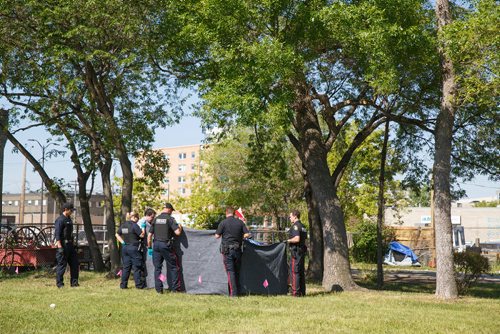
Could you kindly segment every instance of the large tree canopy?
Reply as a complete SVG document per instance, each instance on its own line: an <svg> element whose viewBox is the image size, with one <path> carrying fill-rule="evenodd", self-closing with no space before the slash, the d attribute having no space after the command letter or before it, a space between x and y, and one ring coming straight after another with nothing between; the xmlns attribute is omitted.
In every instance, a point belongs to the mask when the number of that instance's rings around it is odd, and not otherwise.
<svg viewBox="0 0 500 334"><path fill-rule="evenodd" d="M114 234L115 220L113 214L110 174L113 158L119 161L123 175L121 206L121 218L132 209L132 172L130 156L139 150L148 149L153 141L154 129L175 119L177 110L168 106L176 87L171 78L159 73L150 56L150 41L154 34L156 10L161 4L155 0L136 3L113 0L99 2L89 1L47 1L7 0L0 4L0 37L2 48L0 91L20 117L28 118L34 123L44 124L53 135L66 137L75 168L88 171L79 174L80 188L85 188L85 178L98 168L101 173L108 208L106 217L113 266L118 266L119 261Z"/></svg>
<svg viewBox="0 0 500 334"><path fill-rule="evenodd" d="M204 101L200 114L207 126L225 129L235 123L265 127L288 137L296 149L317 204L323 228L325 251L325 273L322 284L327 290L355 288L350 273L344 217L337 193L337 188L350 158L366 137L389 117L394 120L418 123L408 118L409 112L424 115L427 108L435 103L437 58L432 54L433 38L428 26L429 18L422 1L362 1L352 2L334 1L232 1L184 1L165 14L166 22L172 13L181 13L175 26L166 24L164 28L166 52L177 54L177 59L173 61L178 76L197 85ZM328 170L327 155L347 124L358 121L359 131L347 145L333 171ZM167 33L173 33L176 37L169 39Z"/></svg>

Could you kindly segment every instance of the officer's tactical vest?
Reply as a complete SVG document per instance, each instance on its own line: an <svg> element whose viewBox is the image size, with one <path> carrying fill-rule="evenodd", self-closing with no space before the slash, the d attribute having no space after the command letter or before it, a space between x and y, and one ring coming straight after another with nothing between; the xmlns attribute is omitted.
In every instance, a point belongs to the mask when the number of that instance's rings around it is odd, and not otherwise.
<svg viewBox="0 0 500 334"><path fill-rule="evenodd" d="M301 222L297 222L291 227L293 228L297 227L299 230L300 240L298 246L303 247L301 246L305 246L305 244L307 237L307 231L303 224Z"/></svg>
<svg viewBox="0 0 500 334"><path fill-rule="evenodd" d="M72 240L73 236L72 235L73 231L73 227L72 223L70 219L66 218L63 223L62 225L63 231L63 237L65 241L69 241Z"/></svg>
<svg viewBox="0 0 500 334"><path fill-rule="evenodd" d="M133 233L133 226L134 222L128 221L122 225L121 232L122 230L122 239L124 240L126 244L130 244L137 243L138 239L137 235Z"/></svg>
<svg viewBox="0 0 500 334"><path fill-rule="evenodd" d="M157 217L155 221L154 234L156 240L163 241L168 241L173 237L171 231L169 224L170 216L170 215L163 213Z"/></svg>

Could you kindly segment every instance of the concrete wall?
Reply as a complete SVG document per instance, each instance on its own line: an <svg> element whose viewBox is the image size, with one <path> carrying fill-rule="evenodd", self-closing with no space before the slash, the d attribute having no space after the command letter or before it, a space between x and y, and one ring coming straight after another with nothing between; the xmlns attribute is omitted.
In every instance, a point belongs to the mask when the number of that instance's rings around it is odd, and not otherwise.
<svg viewBox="0 0 500 334"><path fill-rule="evenodd" d="M500 208L461 208L453 207L451 212L453 223L464 226L464 229L466 242L474 242L478 237L482 243L488 242L495 243L500 243ZM399 213L389 208L386 210L385 217L386 225L398 225L398 222L402 222L401 226L431 226L430 221L431 209L428 207L410 207Z"/></svg>

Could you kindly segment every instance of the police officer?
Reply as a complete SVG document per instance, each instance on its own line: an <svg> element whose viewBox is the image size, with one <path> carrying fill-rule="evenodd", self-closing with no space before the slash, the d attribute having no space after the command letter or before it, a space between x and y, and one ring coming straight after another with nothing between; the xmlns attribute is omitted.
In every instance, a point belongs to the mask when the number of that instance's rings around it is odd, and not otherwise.
<svg viewBox="0 0 500 334"><path fill-rule="evenodd" d="M69 262L70 268L71 287L75 287L79 286L78 280L79 274L79 263L74 245L73 235L73 223L71 219L71 214L75 211L73 203L65 203L62 207L62 213L55 221L55 235L57 252L56 253L56 260L57 264L56 269L56 284L58 288L62 288L64 285L63 279L66 268Z"/></svg>
<svg viewBox="0 0 500 334"><path fill-rule="evenodd" d="M182 278L182 268L174 246L174 236L180 236L182 232L182 226L176 222L175 218L171 216L174 209L171 203L166 203L163 210L154 220L150 228L148 236L148 248L151 248L153 236L154 237L153 248L153 262L155 269L155 288L158 293L163 293L163 283L160 278L163 266L164 260L167 265L167 276L168 290L180 293L183 289Z"/></svg>
<svg viewBox="0 0 500 334"><path fill-rule="evenodd" d="M229 294L231 297L238 296L239 288L239 274L241 263L241 258L242 252L241 247L243 238L248 238L250 235L248 230L243 221L234 217L234 208L230 207L226 207L226 218L219 224L215 234L215 238L219 239L222 235L221 245L220 249L223 256L223 260L228 279Z"/></svg>
<svg viewBox="0 0 500 334"><path fill-rule="evenodd" d="M290 265L291 271L292 295L297 297L304 296L306 292L305 279L305 271L304 260L307 249L305 243L307 236L307 231L304 226L300 221L300 212L297 210L293 210L289 217L292 225L289 231L289 238L286 242L290 245L291 261Z"/></svg>
<svg viewBox="0 0 500 334"><path fill-rule="evenodd" d="M138 213L134 212L129 212L126 217L127 221L120 226L115 236L122 245L122 259L123 267L120 286L121 289L127 289L131 269L135 270L133 274L136 288L141 289L145 288L145 283L142 279L142 256L139 250L142 241L140 239L144 237L144 233L137 223L139 219Z"/></svg>

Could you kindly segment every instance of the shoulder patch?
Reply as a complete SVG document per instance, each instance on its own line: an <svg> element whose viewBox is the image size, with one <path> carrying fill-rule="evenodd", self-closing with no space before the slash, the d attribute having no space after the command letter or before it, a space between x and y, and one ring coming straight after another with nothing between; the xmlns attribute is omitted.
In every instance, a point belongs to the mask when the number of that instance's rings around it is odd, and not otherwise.
<svg viewBox="0 0 500 334"><path fill-rule="evenodd" d="M295 225L293 226L294 230L298 230L298 229L297 225Z"/></svg>

